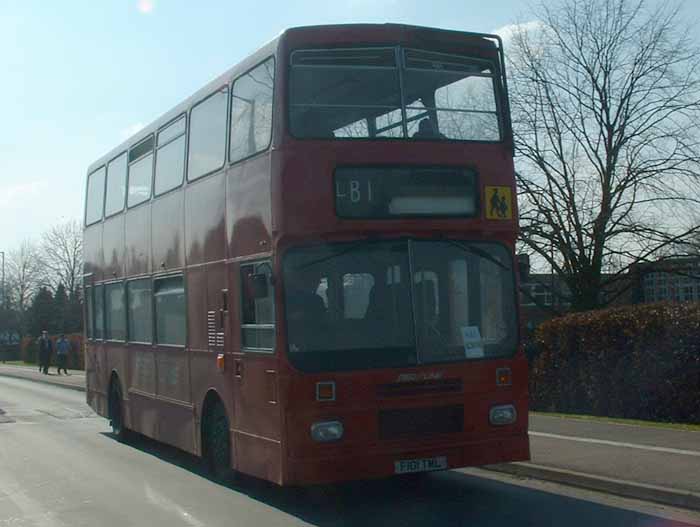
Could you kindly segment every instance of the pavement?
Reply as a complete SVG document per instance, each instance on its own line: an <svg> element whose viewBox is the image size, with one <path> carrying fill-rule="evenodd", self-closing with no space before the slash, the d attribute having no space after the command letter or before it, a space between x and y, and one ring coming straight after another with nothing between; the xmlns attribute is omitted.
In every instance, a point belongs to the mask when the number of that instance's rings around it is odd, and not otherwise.
<svg viewBox="0 0 700 527"><path fill-rule="evenodd" d="M530 414L531 461L527 463L514 463L484 467L493 474L500 474L556 483L646 501L700 511L700 432L665 429L639 425L632 425L544 416L540 414ZM0 365L0 376L7 376L84 391L85 380L83 372L72 372L71 376L41 375L36 368Z"/></svg>
<svg viewBox="0 0 700 527"><path fill-rule="evenodd" d="M39 372L38 367L33 367L14 365L9 365L0 363L0 376L13 377L38 382L52 384L79 391L85 391L85 375L83 371L69 370L69 374L57 374L53 366L47 376Z"/></svg>
<svg viewBox="0 0 700 527"><path fill-rule="evenodd" d="M700 510L700 432L564 418L530 414L531 461L527 463L514 463L489 467L494 470L509 474L549 480L594 490L697 510Z"/></svg>

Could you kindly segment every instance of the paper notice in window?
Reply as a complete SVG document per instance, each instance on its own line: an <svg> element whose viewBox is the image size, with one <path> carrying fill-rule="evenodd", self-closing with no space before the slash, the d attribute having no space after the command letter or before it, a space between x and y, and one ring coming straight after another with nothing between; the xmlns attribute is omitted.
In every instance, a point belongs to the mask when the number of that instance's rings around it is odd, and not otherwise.
<svg viewBox="0 0 700 527"><path fill-rule="evenodd" d="M484 358L483 344L478 326L464 326L461 328L464 348L465 350L465 357L469 359L478 358Z"/></svg>

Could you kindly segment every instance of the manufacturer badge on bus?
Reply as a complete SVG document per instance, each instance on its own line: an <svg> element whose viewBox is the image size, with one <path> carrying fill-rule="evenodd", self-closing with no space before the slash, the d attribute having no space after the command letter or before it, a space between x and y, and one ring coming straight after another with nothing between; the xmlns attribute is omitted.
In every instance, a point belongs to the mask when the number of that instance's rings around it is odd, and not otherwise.
<svg viewBox="0 0 700 527"><path fill-rule="evenodd" d="M435 380L441 380L444 376L444 372L426 372L424 373L403 373L398 375L396 382L400 383L405 382L413 382Z"/></svg>

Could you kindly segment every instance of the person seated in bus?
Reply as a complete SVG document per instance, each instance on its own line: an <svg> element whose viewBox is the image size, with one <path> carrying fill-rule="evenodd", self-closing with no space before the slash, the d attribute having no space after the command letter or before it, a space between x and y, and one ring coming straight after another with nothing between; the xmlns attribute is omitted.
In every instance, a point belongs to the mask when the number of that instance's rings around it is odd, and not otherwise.
<svg viewBox="0 0 700 527"><path fill-rule="evenodd" d="M429 117L422 119L419 123L418 130L413 134L412 138L435 139L444 139L447 137L438 131L437 127L433 121Z"/></svg>
<svg viewBox="0 0 700 527"><path fill-rule="evenodd" d="M313 348L320 332L326 327L327 319L327 309L323 299L317 292L320 284L321 278L318 273L309 268L302 268L294 271L287 279L286 292L287 313L290 345L295 345L301 349Z"/></svg>

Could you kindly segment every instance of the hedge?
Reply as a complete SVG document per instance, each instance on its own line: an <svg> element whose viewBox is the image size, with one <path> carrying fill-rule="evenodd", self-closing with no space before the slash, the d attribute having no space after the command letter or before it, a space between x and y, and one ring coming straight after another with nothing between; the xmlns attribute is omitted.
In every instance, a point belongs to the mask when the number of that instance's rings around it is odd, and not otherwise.
<svg viewBox="0 0 700 527"><path fill-rule="evenodd" d="M537 328L534 338L538 354L532 362L530 373L531 408L538 410L673 422L700 423L700 303L655 303L572 314L545 322Z"/></svg>
<svg viewBox="0 0 700 527"><path fill-rule="evenodd" d="M77 334L66 334L65 336L69 341L71 345L68 355L67 368L77 370L84 370L84 362L83 335L79 333ZM26 362L38 364L38 338L24 337L21 341L21 359ZM54 343L54 352L51 360L52 366L56 366L56 359L55 344L57 340L58 336L51 336L51 339Z"/></svg>

